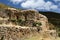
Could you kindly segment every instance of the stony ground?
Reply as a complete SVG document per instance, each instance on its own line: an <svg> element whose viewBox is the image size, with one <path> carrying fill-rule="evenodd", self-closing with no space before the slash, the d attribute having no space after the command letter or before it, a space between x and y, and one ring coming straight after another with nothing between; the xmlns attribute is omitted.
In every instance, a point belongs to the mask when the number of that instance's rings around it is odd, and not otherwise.
<svg viewBox="0 0 60 40"><path fill-rule="evenodd" d="M57 37L56 39L53 37L48 38L50 37L47 38L43 38L42 36L38 35L39 36L35 36L25 39L26 40L60 40L60 37Z"/></svg>
<svg viewBox="0 0 60 40"><path fill-rule="evenodd" d="M39 33L37 31L36 32L34 30L31 30L31 29L29 30L29 27L21 27L21 26L16 26L16 25L9 24L10 25L2 24L2 25L0 25L0 40L2 37L1 35L5 35L5 38L3 38L5 40L6 39L6 40L21 40L21 39L19 39L19 38L23 37L22 40L60 40L60 38L59 37L56 37L56 38L51 36L51 35L48 34L45 34L45 32L43 33L43 32ZM3 34L1 34L2 32ZM8 39L6 39L7 37ZM19 29L22 28L22 29ZM21 30L21 31L18 30ZM15 39L16 36L16 39ZM21 32L21 31L23 31ZM31 34L30 33L31 32ZM15 27L14 26L15 26ZM20 27L20 28L19 27ZM25 30L24 29L25 29ZM30 30L31 30L31 31ZM24 36L24 37L23 36Z"/></svg>

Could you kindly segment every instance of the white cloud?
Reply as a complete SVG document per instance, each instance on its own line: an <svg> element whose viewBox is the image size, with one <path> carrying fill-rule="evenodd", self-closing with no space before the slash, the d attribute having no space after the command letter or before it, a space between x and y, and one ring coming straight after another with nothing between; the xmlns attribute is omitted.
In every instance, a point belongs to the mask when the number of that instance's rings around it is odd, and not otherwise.
<svg viewBox="0 0 60 40"><path fill-rule="evenodd" d="M58 5L55 5L53 2L49 1L45 2L44 0L9 0L15 4L19 4L20 2L20 6L23 8L31 9L44 10L49 11L54 10L58 10ZM53 0L56 1L60 1L60 0Z"/></svg>
<svg viewBox="0 0 60 40"><path fill-rule="evenodd" d="M59 6L55 5L50 1L45 2L44 0L37 0L35 3L35 0L28 0L24 2L20 5L24 8L28 8L40 10L40 9L43 10L41 9L50 11L52 8L52 10L56 10L58 7Z"/></svg>
<svg viewBox="0 0 60 40"><path fill-rule="evenodd" d="M25 0L10 0L9 1L14 3L12 4L18 4L23 1Z"/></svg>
<svg viewBox="0 0 60 40"><path fill-rule="evenodd" d="M58 9L58 6L53 4L53 3L49 1L47 2L46 2L44 6L46 10L54 10Z"/></svg>
<svg viewBox="0 0 60 40"><path fill-rule="evenodd" d="M58 9L58 6L54 5L53 5L49 8L56 10L54 9Z"/></svg>
<svg viewBox="0 0 60 40"><path fill-rule="evenodd" d="M60 1L60 0L53 0L56 2Z"/></svg>

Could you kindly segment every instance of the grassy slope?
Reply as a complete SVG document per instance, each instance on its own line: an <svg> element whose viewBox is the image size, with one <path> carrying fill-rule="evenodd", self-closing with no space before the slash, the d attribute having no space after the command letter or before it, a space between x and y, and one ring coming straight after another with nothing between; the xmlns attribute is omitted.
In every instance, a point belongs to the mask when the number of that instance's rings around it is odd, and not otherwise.
<svg viewBox="0 0 60 40"><path fill-rule="evenodd" d="M0 4L0 9L10 8L14 8L16 7L12 7L8 5L1 3ZM22 9L16 8L17 10L21 10Z"/></svg>
<svg viewBox="0 0 60 40"><path fill-rule="evenodd" d="M6 5L2 3L0 3L0 9L2 9L10 7L11 6Z"/></svg>

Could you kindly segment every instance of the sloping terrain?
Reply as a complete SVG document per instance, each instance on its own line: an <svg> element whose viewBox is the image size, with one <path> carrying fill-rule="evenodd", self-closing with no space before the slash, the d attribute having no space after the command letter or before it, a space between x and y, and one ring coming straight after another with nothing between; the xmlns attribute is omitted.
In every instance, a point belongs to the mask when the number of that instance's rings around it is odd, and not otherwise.
<svg viewBox="0 0 60 40"><path fill-rule="evenodd" d="M60 13L50 12L39 12L42 14L46 16L47 16L48 19L50 23L54 25L54 27L57 31L60 37Z"/></svg>
<svg viewBox="0 0 60 40"><path fill-rule="evenodd" d="M52 28L54 28L54 25L49 22L47 17L44 15L43 15L37 11L35 10L19 10L14 8L8 7L10 6L6 7L3 3L3 7L1 3L0 8L0 40L48 40L46 39L52 40L56 40L58 36L56 30ZM1 8L1 6L2 6L2 7ZM5 7L4 8L4 6L5 6Z"/></svg>

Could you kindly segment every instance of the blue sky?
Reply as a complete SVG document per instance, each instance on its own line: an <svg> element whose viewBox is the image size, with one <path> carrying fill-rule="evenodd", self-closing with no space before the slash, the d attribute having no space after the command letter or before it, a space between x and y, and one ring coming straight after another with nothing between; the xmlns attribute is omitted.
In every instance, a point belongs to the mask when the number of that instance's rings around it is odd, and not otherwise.
<svg viewBox="0 0 60 40"><path fill-rule="evenodd" d="M13 7L24 9L33 9L41 11L51 11L60 13L60 0L0 0L0 3L3 3L9 5Z"/></svg>

